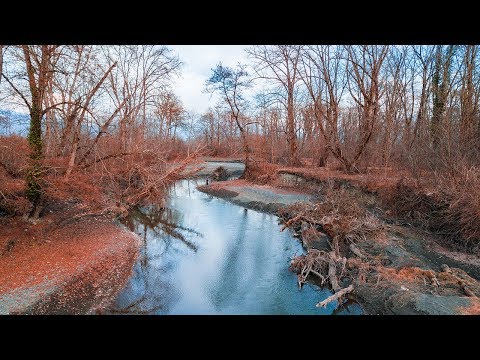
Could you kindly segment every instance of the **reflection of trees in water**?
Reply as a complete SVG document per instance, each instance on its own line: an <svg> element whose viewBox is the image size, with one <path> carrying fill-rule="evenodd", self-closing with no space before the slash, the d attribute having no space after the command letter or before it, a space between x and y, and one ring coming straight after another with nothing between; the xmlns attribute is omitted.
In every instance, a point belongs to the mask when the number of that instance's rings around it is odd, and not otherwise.
<svg viewBox="0 0 480 360"><path fill-rule="evenodd" d="M230 302L236 301L235 297L238 292L243 290L244 282L249 281L245 277L245 269L241 269L244 264L241 257L246 253L242 250L245 245L248 222L248 215L246 211L244 211L241 220L237 223L235 240L233 241L233 245L226 249L225 258L221 265L218 281L216 279L215 286L210 291L212 298L212 303L218 311L221 307Z"/></svg>
<svg viewBox="0 0 480 360"><path fill-rule="evenodd" d="M169 208L154 206L134 209L130 214L127 225L131 231L138 232L138 227L143 224L143 229L144 243L146 240L147 232L150 231L159 238L165 238L165 234L170 236L170 237L181 241L189 248L196 252L198 249L197 245L187 239L181 232L181 231L201 237L204 235L193 229L181 226L182 218L181 213L180 213Z"/></svg>
<svg viewBox="0 0 480 360"><path fill-rule="evenodd" d="M168 281L168 273L174 266L175 259L169 258L168 253L174 243L180 243L186 246L190 251L197 252L199 246L186 237L190 235L202 237L204 235L192 229L182 226L182 214L174 210L158 206L145 207L133 209L123 223L132 231L142 235L143 243L140 253L139 261L135 266L133 280L143 285L143 290L141 296L137 297L126 306L111 310L113 313L134 314L150 314L165 309L175 295L175 287ZM161 268L150 266L150 262L161 259L166 262ZM149 244L149 238L156 241Z"/></svg>

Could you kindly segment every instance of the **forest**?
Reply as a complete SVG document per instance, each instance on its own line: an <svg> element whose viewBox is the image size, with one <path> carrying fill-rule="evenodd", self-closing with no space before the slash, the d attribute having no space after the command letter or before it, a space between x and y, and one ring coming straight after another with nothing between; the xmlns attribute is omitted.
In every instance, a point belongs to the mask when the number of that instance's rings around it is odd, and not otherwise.
<svg viewBox="0 0 480 360"><path fill-rule="evenodd" d="M175 88L175 79L182 76L183 60L167 45L0 45L0 226L31 230L38 237L76 220L99 217L112 222L145 205L164 202L170 186L200 170L206 161L241 161L246 168L238 179L198 186L201 191L227 198L227 185L288 188L319 196L315 205L295 204L274 210L288 229L301 235L304 243L328 237L328 249L307 247L307 253L292 260L291 269L298 274L299 286L313 276L334 291L325 304L342 299L375 277L434 284L435 289L446 287L441 296L465 296L476 299L480 294L475 272L464 276L442 263L426 268L417 264L393 266L363 243L388 235L387 224L415 229L434 238L441 247L476 262L480 253L480 57L478 45L255 45L244 48L249 62L227 67L219 58L205 78L202 92L216 98L216 104L201 114L182 102ZM14 248L26 246L33 238L12 242L10 234L1 237L0 258L10 256ZM294 185L282 183L288 176L297 179ZM470 305L478 311L479 304Z"/></svg>

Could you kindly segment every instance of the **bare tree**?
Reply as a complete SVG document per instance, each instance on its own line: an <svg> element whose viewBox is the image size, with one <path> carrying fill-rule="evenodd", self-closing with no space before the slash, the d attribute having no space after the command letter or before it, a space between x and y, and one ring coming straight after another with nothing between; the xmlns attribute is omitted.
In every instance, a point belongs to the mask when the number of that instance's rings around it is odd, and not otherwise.
<svg viewBox="0 0 480 360"><path fill-rule="evenodd" d="M399 123L402 111L401 107L402 97L406 92L406 83L402 81L405 76L406 65L406 60L408 48L404 47L391 47L387 57L386 62L384 78L386 79L385 90L383 118L382 126L383 128L382 151L382 164L385 168L388 167L393 147L400 134L400 128ZM409 126L408 120L404 122Z"/></svg>
<svg viewBox="0 0 480 360"><path fill-rule="evenodd" d="M205 88L209 92L215 92L221 95L230 108L230 113L236 124L239 130L242 141L245 163L245 170L242 177L248 177L250 170L251 172L250 159L251 152L247 137L247 132L246 128L250 123L242 123L241 118L241 112L244 104L243 91L250 86L250 82L248 78L248 74L245 69L245 65L240 64L234 69L224 66L220 62L212 71L212 76L207 80Z"/></svg>
<svg viewBox="0 0 480 360"><path fill-rule="evenodd" d="M475 131L476 115L478 111L478 100L479 94L478 89L475 89L474 83L475 61L478 51L478 46L474 45L466 45L464 47L463 70L462 83L460 91L461 105L461 113L460 136L462 143L469 147L474 146L473 142L475 138Z"/></svg>
<svg viewBox="0 0 480 360"><path fill-rule="evenodd" d="M324 165L327 154L327 151L331 152L343 165L348 172L352 167L352 163L346 153L340 138L339 118L340 114L340 103L342 99L346 85L345 67L345 63L343 55L344 50L338 46L310 46L306 51L302 63L302 79L310 96L314 109L313 113L315 117L324 145L322 150L319 154L319 165Z"/></svg>
<svg viewBox="0 0 480 360"><path fill-rule="evenodd" d="M297 135L295 117L295 96L296 84L300 79L298 66L300 60L302 47L298 45L275 45L273 46L255 46L247 50L248 54L256 61L257 65L255 68L259 77L267 80L271 80L277 83L283 91L281 95L281 101L285 108L287 113L287 123L286 127L287 141L289 149L289 165L299 165L299 161L297 151Z"/></svg>
<svg viewBox="0 0 480 360"><path fill-rule="evenodd" d="M346 46L347 58L347 82L349 93L352 98L359 108L359 138L350 165L352 169L358 170L355 165L366 149L372 137L374 128L378 119L378 115L380 107L380 101L385 89L381 89L380 78L379 78L382 65L388 52L388 46Z"/></svg>
<svg viewBox="0 0 480 360"><path fill-rule="evenodd" d="M452 60L455 50L455 46L449 45L445 51L442 45L437 45L435 52L435 61L434 72L432 82L433 104L432 115L430 127L433 147L434 149L438 149L441 136L441 127L444 120L447 98L449 94L450 87Z"/></svg>
<svg viewBox="0 0 480 360"><path fill-rule="evenodd" d="M44 45L38 46L24 45L18 48L22 53L18 55L24 60L27 82L27 90L14 84L14 80L9 78L3 71L2 75L18 96L22 99L30 114L30 123L28 137L28 141L31 151L31 163L30 168L27 173L26 186L27 184L26 193L27 197L33 204L32 216L37 217L41 209L40 202L42 193L40 183L41 173L41 161L43 157L42 126L42 118L46 111L44 104L46 90L54 74L55 64L58 59L58 46L54 45ZM16 78L21 78L21 75Z"/></svg>
<svg viewBox="0 0 480 360"><path fill-rule="evenodd" d="M176 129L180 126L185 113L183 106L179 98L171 91L165 91L156 98L156 106L154 111L156 116L158 119L158 135L162 137L171 138L175 139L176 135Z"/></svg>

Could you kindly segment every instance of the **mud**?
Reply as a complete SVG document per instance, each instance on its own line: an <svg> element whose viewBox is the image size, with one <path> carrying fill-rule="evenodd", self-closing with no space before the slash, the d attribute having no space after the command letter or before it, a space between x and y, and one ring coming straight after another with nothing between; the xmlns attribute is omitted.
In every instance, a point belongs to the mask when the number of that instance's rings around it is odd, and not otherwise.
<svg viewBox="0 0 480 360"><path fill-rule="evenodd" d="M218 182L207 185L199 186L198 189L203 192L219 197L223 198L238 205L268 213L276 213L281 207L295 203L309 201L313 199L312 195L305 193L290 191L266 185L255 185L243 180L233 180L235 181Z"/></svg>

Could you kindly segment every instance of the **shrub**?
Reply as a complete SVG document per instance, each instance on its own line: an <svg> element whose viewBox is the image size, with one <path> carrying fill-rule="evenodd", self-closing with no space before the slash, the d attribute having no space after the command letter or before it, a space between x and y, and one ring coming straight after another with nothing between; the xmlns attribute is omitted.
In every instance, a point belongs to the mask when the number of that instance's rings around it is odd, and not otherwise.
<svg viewBox="0 0 480 360"><path fill-rule="evenodd" d="M29 151L28 144L26 139L17 135L10 136L0 136L0 168L3 168L11 177L23 177L28 163L28 159Z"/></svg>

